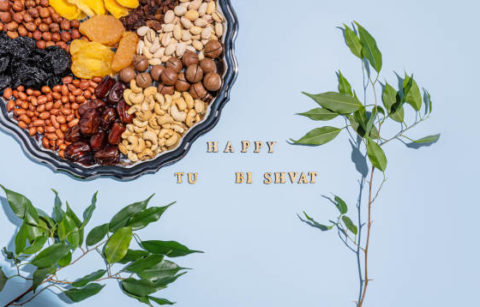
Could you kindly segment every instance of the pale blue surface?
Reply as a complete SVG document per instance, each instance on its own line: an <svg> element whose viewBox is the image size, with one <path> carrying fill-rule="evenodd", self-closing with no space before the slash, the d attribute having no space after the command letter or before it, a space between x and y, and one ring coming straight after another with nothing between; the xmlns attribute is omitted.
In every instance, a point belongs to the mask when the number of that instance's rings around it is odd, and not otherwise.
<svg viewBox="0 0 480 307"><path fill-rule="evenodd" d="M335 70L339 67L358 89L361 85L358 62L348 52L336 26L356 18L375 36L384 55L384 69L391 81L394 77L392 70L414 72L419 83L430 90L435 106L432 119L414 133L415 138L441 131L442 139L434 146L418 150L407 149L399 143L387 147L389 159L388 182L375 208L370 268L373 281L369 289L367 307L437 306L475 306L478 302L480 268L477 227L480 210L478 199L479 170L478 117L480 106L478 99L479 41L477 17L480 7L477 1L317 1L233 0L241 25L237 50L241 73L218 126L195 143L187 157L177 164L135 181L123 183L110 179L81 182L30 161L11 137L1 132L0 181L11 189L26 193L40 207L50 211L53 198L48 188L54 187L79 211L83 210L94 191L100 190L99 205L90 225L102 223L122 206L156 192L155 203L165 204L173 200L178 201L160 223L141 237L174 239L207 253L183 258L179 262L194 269L161 295L178 302L177 307L233 307L352 306L358 292L354 258L333 234L323 234L299 222L295 214L305 209L320 219L330 218L336 211L319 196L331 192L339 193L350 202L355 198L357 175L352 164L346 134L323 148L303 148L287 145L285 139L299 136L316 125L292 114L314 107L310 101L299 94L303 90L318 92L336 88ZM276 154L205 154L207 140L232 141L238 146L243 139L279 141ZM264 186L259 180L263 172L281 170L320 171L319 182L316 186ZM136 302L121 295L117 286L112 282L94 299L83 302L77 306L136 306ZM196 171L200 173L199 183L194 186L175 184L174 171ZM257 182L251 186L237 186L232 183L236 170L253 171ZM0 219L0 242L5 246L16 229L2 213ZM47 294L31 306L64 306L62 302ZM8 295L0 294L0 303L4 303L23 287L19 281L8 286ZM81 269L70 273L79 276L95 269L96 260L84 260Z"/></svg>

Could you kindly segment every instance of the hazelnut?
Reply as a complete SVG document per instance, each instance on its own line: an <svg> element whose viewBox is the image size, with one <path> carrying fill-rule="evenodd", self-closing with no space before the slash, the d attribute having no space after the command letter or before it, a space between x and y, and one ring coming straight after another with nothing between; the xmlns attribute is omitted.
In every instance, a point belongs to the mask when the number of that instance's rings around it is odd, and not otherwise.
<svg viewBox="0 0 480 307"><path fill-rule="evenodd" d="M37 31L33 32L33 39L35 39L37 41L41 40L42 36L42 33L40 31L36 30ZM27 28L28 30L28 27Z"/></svg>
<svg viewBox="0 0 480 307"><path fill-rule="evenodd" d="M46 43L46 47L48 47L55 46L55 42L51 41L47 41Z"/></svg>
<svg viewBox="0 0 480 307"><path fill-rule="evenodd" d="M157 89L157 91L163 95L173 95L175 93L175 89L174 86L167 86L163 84L160 84Z"/></svg>
<svg viewBox="0 0 480 307"><path fill-rule="evenodd" d="M32 22L33 20L33 19L29 14L25 12L23 16L24 23L25 22Z"/></svg>
<svg viewBox="0 0 480 307"><path fill-rule="evenodd" d="M18 32L20 36L27 36L29 34L25 27L22 24L20 27L19 25Z"/></svg>
<svg viewBox="0 0 480 307"><path fill-rule="evenodd" d="M13 21L11 22L6 25L7 31L16 31L18 28L18 24L15 22Z"/></svg>
<svg viewBox="0 0 480 307"><path fill-rule="evenodd" d="M52 41L59 42L61 39L60 33L53 33L52 36Z"/></svg>
<svg viewBox="0 0 480 307"><path fill-rule="evenodd" d="M12 8L13 10L19 12L24 10L24 5L22 1L18 0L17 0L13 2Z"/></svg>
<svg viewBox="0 0 480 307"><path fill-rule="evenodd" d="M163 65L156 65L152 67L152 69L150 73L154 81L159 81L163 72L165 68Z"/></svg>
<svg viewBox="0 0 480 307"><path fill-rule="evenodd" d="M217 68L216 64L212 59L206 58L201 61L200 62L200 66L206 74L212 72L217 72Z"/></svg>
<svg viewBox="0 0 480 307"><path fill-rule="evenodd" d="M149 65L148 59L144 56L140 55L136 55L138 56L135 56L133 63L134 66L137 71L142 72L146 71L148 69Z"/></svg>
<svg viewBox="0 0 480 307"><path fill-rule="evenodd" d="M220 75L216 73L212 72L206 75L203 81L203 84L207 90L214 92L219 90L220 89L222 85L222 81Z"/></svg>
<svg viewBox="0 0 480 307"><path fill-rule="evenodd" d="M188 67L186 71L186 78L191 84L200 82L203 78L203 71L201 67L197 64L193 64Z"/></svg>
<svg viewBox="0 0 480 307"><path fill-rule="evenodd" d="M136 76L136 81L137 85L143 88L147 88L151 86L153 81L149 73L142 73Z"/></svg>
<svg viewBox="0 0 480 307"><path fill-rule="evenodd" d="M210 40L205 46L204 52L205 56L209 57L214 59L219 57L223 52L223 48L221 43L215 40Z"/></svg>
<svg viewBox="0 0 480 307"><path fill-rule="evenodd" d="M8 37L12 39L14 39L18 38L19 34L18 36L18 32L12 31L8 31L7 34Z"/></svg>
<svg viewBox="0 0 480 307"><path fill-rule="evenodd" d="M12 21L12 17L10 13L8 12L1 12L0 15L0 19L2 23L8 23Z"/></svg>
<svg viewBox="0 0 480 307"><path fill-rule="evenodd" d="M136 78L136 73L134 69L130 67L129 67L122 69L120 72L120 78L123 82L128 83L135 78Z"/></svg>
<svg viewBox="0 0 480 307"><path fill-rule="evenodd" d="M37 9L33 7L28 9L28 13L34 18L38 18L39 17L39 13Z"/></svg>
<svg viewBox="0 0 480 307"><path fill-rule="evenodd" d="M55 33L60 31L60 26L56 23L51 23L49 26L50 32L51 32Z"/></svg>
<svg viewBox="0 0 480 307"><path fill-rule="evenodd" d="M5 12L10 10L11 7L10 4L9 0L1 0L0 3L0 11L1 11Z"/></svg>
<svg viewBox="0 0 480 307"><path fill-rule="evenodd" d="M49 5L49 1L47 0L40 0L40 5L44 7L48 7Z"/></svg>
<svg viewBox="0 0 480 307"><path fill-rule="evenodd" d="M49 8L43 7L41 9L40 7L39 13L40 17L45 18L46 18L50 16L50 11L47 9Z"/></svg>
<svg viewBox="0 0 480 307"><path fill-rule="evenodd" d="M177 72L175 71L171 68L165 68L161 75L161 79L164 84L168 86L174 86L178 78Z"/></svg>
<svg viewBox="0 0 480 307"><path fill-rule="evenodd" d="M198 64L199 62L199 58L197 54L196 53L189 50L187 50L183 56L183 63L185 67L187 67L193 64Z"/></svg>
<svg viewBox="0 0 480 307"><path fill-rule="evenodd" d="M52 39L52 34L49 32L44 32L42 35L43 40L47 41L51 41Z"/></svg>
<svg viewBox="0 0 480 307"><path fill-rule="evenodd" d="M34 23L30 22L25 24L26 29L30 32L40 32L35 30L37 30L37 26Z"/></svg>
<svg viewBox="0 0 480 307"><path fill-rule="evenodd" d="M76 29L75 29L71 31L71 37L73 40L78 39L82 36L81 35L80 32Z"/></svg>
<svg viewBox="0 0 480 307"><path fill-rule="evenodd" d="M70 28L71 26L69 21L64 19L65 20L62 20L60 25L61 29L66 31L70 30Z"/></svg>
<svg viewBox="0 0 480 307"><path fill-rule="evenodd" d="M175 84L175 89L179 92L187 92L190 88L190 83L186 80L185 75L184 73L180 73L178 76L178 78Z"/></svg>
<svg viewBox="0 0 480 307"><path fill-rule="evenodd" d="M62 32L61 35L61 37L62 41L67 42L69 42L71 40L71 36L70 33L66 32Z"/></svg>
<svg viewBox="0 0 480 307"><path fill-rule="evenodd" d="M207 96L208 93L200 81L197 83L193 84L190 89L190 93L193 98L196 99L202 99Z"/></svg>
<svg viewBox="0 0 480 307"><path fill-rule="evenodd" d="M42 32L47 32L49 30L49 26L47 24L43 23L42 23L38 25L38 29Z"/></svg>
<svg viewBox="0 0 480 307"><path fill-rule="evenodd" d="M37 48L41 49L45 49L46 48L46 44L45 41L40 40L39 39L36 43Z"/></svg>
<svg viewBox="0 0 480 307"><path fill-rule="evenodd" d="M172 69L178 73L182 71L183 67L182 61L175 57L172 57L167 61L166 66L167 68L171 68Z"/></svg>
<svg viewBox="0 0 480 307"><path fill-rule="evenodd" d="M74 20L70 21L70 24L72 28L78 29L80 26L80 21L78 20Z"/></svg>
<svg viewBox="0 0 480 307"><path fill-rule="evenodd" d="M19 13L14 13L12 17L12 19L16 22L20 24L21 22L22 24L23 19L23 15Z"/></svg>

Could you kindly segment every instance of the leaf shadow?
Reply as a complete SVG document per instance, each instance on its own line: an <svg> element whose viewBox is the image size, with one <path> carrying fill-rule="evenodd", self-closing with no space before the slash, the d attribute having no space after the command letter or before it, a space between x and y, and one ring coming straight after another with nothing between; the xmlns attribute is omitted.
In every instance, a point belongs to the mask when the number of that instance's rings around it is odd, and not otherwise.
<svg viewBox="0 0 480 307"><path fill-rule="evenodd" d="M349 140L352 149L351 156L351 160L354 164L357 171L357 172L361 174L363 178L366 178L369 172L366 157L360 150L360 147L357 145L361 140L359 136L357 136L357 144L351 141L353 140Z"/></svg>
<svg viewBox="0 0 480 307"><path fill-rule="evenodd" d="M418 150L419 149L423 147L429 147L434 144L438 142L440 140L438 139L432 142L426 143L417 143L413 142L409 143L405 143L405 145L409 148Z"/></svg>

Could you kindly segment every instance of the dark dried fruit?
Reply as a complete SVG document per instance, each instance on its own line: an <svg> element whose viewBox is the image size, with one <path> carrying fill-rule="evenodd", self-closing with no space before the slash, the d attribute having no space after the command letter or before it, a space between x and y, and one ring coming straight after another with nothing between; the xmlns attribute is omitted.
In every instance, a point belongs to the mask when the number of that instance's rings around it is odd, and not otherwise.
<svg viewBox="0 0 480 307"><path fill-rule="evenodd" d="M109 144L116 145L118 145L119 144L121 140L121 136L126 129L121 123L115 122L117 123L114 123L112 128L109 134L108 139Z"/></svg>
<svg viewBox="0 0 480 307"><path fill-rule="evenodd" d="M125 91L126 87L126 85L121 82L116 82L114 86L112 87L108 96L108 101L110 104L114 104L118 103L122 98L123 100L123 92Z"/></svg>
<svg viewBox="0 0 480 307"><path fill-rule="evenodd" d="M89 109L81 118L79 122L80 132L81 130L82 135L86 136L90 136L99 132L100 118L99 112L95 109Z"/></svg>
<svg viewBox="0 0 480 307"><path fill-rule="evenodd" d="M127 124L132 122L134 117L134 114L128 114L129 107L124 100L121 100L117 105L117 112L119 117L122 122L122 123Z"/></svg>
<svg viewBox="0 0 480 307"><path fill-rule="evenodd" d="M115 85L116 81L112 78L108 76L106 76L98 85L95 90L95 96L99 99L103 99L107 96L114 85Z"/></svg>
<svg viewBox="0 0 480 307"><path fill-rule="evenodd" d="M67 159L77 162L86 157L90 157L91 151L90 145L84 142L75 142L67 147L65 151L65 155Z"/></svg>
<svg viewBox="0 0 480 307"><path fill-rule="evenodd" d="M168 10L172 10L179 4L179 0L140 0L140 5L136 8L130 11L128 15L120 19L123 24L127 30L131 31L135 31L140 27L146 25L152 28L160 27L159 26L157 23L160 23L164 20L164 15ZM161 23L160 25L161 30Z"/></svg>
<svg viewBox="0 0 480 307"><path fill-rule="evenodd" d="M74 126L74 127L68 130L65 136L66 141L73 143L76 142L80 141L82 138L82 136L80 132L80 127L78 126Z"/></svg>
<svg viewBox="0 0 480 307"><path fill-rule="evenodd" d="M93 151L98 151L104 148L106 144L107 138L106 133L104 132L99 132L91 137L90 140L90 146Z"/></svg>
<svg viewBox="0 0 480 307"><path fill-rule="evenodd" d="M113 107L109 107L105 109L106 110L102 113L102 117L100 125L101 128L106 131L110 128L115 121L117 116L115 109Z"/></svg>
<svg viewBox="0 0 480 307"><path fill-rule="evenodd" d="M94 156L95 162L101 165L114 165L118 163L120 159L120 154L117 146L107 145L104 149L97 152L96 152Z"/></svg>
<svg viewBox="0 0 480 307"><path fill-rule="evenodd" d="M97 109L101 113L106 105L104 101L97 99L96 100L92 100L82 104L82 106L81 104L78 111L81 118L88 110L95 109L93 110Z"/></svg>

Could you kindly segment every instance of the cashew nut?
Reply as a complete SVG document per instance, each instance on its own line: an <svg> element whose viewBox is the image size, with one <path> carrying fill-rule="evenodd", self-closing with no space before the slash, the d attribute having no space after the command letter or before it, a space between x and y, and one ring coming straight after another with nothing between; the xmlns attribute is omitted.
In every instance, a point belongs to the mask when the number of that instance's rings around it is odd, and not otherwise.
<svg viewBox="0 0 480 307"><path fill-rule="evenodd" d="M165 146L170 147L171 147L176 144L179 140L179 134L175 133L174 134L173 136L166 140L168 141L165 142Z"/></svg>
<svg viewBox="0 0 480 307"><path fill-rule="evenodd" d="M188 113L185 122L188 127L191 127L195 124L196 120L195 122L196 115L197 115L195 110L191 109Z"/></svg>
<svg viewBox="0 0 480 307"><path fill-rule="evenodd" d="M143 93L145 97L155 96L157 93L157 88L152 86L147 88L146 88Z"/></svg>
<svg viewBox="0 0 480 307"><path fill-rule="evenodd" d="M185 121L187 114L184 112L179 112L179 111L176 105L173 105L171 109L171 115L175 121L177 121L181 122Z"/></svg>
<svg viewBox="0 0 480 307"><path fill-rule="evenodd" d="M128 98L132 103L133 104L139 104L143 102L144 100L144 95L141 93L136 93L138 94L132 93L131 93Z"/></svg>
<svg viewBox="0 0 480 307"><path fill-rule="evenodd" d="M135 79L132 79L130 82L130 87L131 91L132 91L137 94L142 93L142 88L138 87L136 83Z"/></svg>

